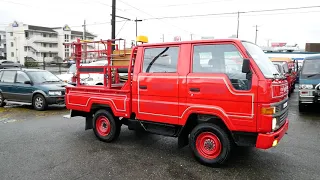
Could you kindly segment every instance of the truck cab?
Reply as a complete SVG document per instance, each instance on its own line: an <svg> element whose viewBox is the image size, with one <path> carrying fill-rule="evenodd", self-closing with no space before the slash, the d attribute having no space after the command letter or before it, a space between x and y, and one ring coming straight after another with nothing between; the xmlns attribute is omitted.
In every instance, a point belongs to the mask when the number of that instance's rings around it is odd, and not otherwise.
<svg viewBox="0 0 320 180"><path fill-rule="evenodd" d="M295 87L295 85L297 74L294 61L290 58L280 57L274 57L269 59L276 65L277 69L281 75L285 76L287 80L288 84L289 92L289 97L291 92L292 93L294 91Z"/></svg>
<svg viewBox="0 0 320 180"><path fill-rule="evenodd" d="M319 104L320 100L320 55L315 55L317 56L309 56L305 58L300 72L299 81L299 111L302 112L306 110L307 106L309 106L313 104Z"/></svg>
<svg viewBox="0 0 320 180"><path fill-rule="evenodd" d="M275 67L262 50L255 44L237 39L217 39L211 40L187 41L151 44L147 43L137 46L132 49L130 61L126 67L109 65L97 68L95 72L106 74L110 77L117 77L116 73L127 71L127 79L123 84L115 79L107 78L103 86L95 87L80 85L66 87L66 105L70 112L70 117L81 116L86 118L86 124L85 129L92 129L99 140L111 142L117 139L120 133L122 125L126 125L131 130L141 130L156 134L174 137L178 137L178 147L189 145L196 159L201 163L208 165L219 165L226 162L234 146L251 146L262 149L266 149L276 146L288 129L288 82L283 76L279 76ZM81 52L82 43L74 43L75 49ZM111 48L113 40L109 40L107 48ZM108 60L112 60L112 54L108 54ZM80 73L85 71L78 67ZM111 76L111 72L116 74Z"/></svg>

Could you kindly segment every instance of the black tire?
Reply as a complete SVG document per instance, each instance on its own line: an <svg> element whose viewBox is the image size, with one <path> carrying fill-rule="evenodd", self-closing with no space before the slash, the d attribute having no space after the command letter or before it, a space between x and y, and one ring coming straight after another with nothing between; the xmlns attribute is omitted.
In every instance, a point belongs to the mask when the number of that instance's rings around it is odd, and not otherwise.
<svg viewBox="0 0 320 180"><path fill-rule="evenodd" d="M300 103L299 104L299 112L305 112L307 108L307 105Z"/></svg>
<svg viewBox="0 0 320 180"><path fill-rule="evenodd" d="M48 106L46 100L44 96L40 94L36 94L33 98L32 104L35 110L42 111L46 109L47 109Z"/></svg>
<svg viewBox="0 0 320 180"><path fill-rule="evenodd" d="M190 135L189 142L191 149L196 160L202 164L209 166L218 166L223 164L227 161L231 154L232 146L232 141L224 130L218 126L214 124L208 123L203 123L198 125L192 130L192 131ZM212 142L216 142L213 147L210 147L210 142L209 141L207 146L209 146L208 148L214 148L212 152L219 151L212 155L210 156L212 157L205 157L204 153L202 149L206 148L205 143L207 143L207 139L208 140ZM205 134L211 135L208 137L214 137L213 139L211 138L205 139L204 143L202 143L203 138L201 137ZM204 144L203 146L200 145ZM206 154L209 156L211 155ZM212 143L211 146L213 145Z"/></svg>
<svg viewBox="0 0 320 180"><path fill-rule="evenodd" d="M93 121L93 129L94 133L99 140L106 142L110 142L114 141L119 137L121 129L121 125L120 121L115 120L114 116L111 113L106 110L99 110L94 114Z"/></svg>
<svg viewBox="0 0 320 180"><path fill-rule="evenodd" d="M1 92L0 94L0 107L3 107L7 104L4 102L4 98Z"/></svg>

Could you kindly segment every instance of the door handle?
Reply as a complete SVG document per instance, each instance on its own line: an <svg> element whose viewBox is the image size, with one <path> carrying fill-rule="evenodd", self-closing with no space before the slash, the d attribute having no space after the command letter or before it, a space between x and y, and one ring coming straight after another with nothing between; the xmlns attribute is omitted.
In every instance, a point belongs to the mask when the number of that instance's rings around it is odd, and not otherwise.
<svg viewBox="0 0 320 180"><path fill-rule="evenodd" d="M145 85L140 85L139 88L142 89L147 89L147 86Z"/></svg>
<svg viewBox="0 0 320 180"><path fill-rule="evenodd" d="M189 90L193 92L200 92L200 88L190 88Z"/></svg>

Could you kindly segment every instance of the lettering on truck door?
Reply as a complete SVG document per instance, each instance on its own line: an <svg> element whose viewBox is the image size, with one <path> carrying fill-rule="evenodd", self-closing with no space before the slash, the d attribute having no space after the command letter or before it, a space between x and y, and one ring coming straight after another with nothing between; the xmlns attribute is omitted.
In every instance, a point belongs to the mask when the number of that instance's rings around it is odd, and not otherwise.
<svg viewBox="0 0 320 180"><path fill-rule="evenodd" d="M253 129L257 128L254 119L254 95L257 90L253 85L253 82L257 83L257 78L253 73L251 78L246 74L242 73L242 69L243 57L237 47L233 44L229 43L230 44L195 44L192 49L191 66L190 72L187 77L187 109L199 109L218 114L219 115L227 117L233 124L237 124L237 128L243 126L244 129L248 129L248 125Z"/></svg>
<svg viewBox="0 0 320 180"><path fill-rule="evenodd" d="M142 72L139 73L137 79L137 112L137 119L172 124L178 124L178 73L177 68L179 53L179 46L158 46L156 47L149 47L144 49L143 61L142 66Z"/></svg>

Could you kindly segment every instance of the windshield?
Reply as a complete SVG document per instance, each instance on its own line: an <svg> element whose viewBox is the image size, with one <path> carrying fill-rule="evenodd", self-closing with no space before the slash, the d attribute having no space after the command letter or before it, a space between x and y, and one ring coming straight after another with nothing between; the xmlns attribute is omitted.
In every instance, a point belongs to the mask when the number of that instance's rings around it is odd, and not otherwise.
<svg viewBox="0 0 320 180"><path fill-rule="evenodd" d="M260 47L252 43L246 42L242 42L249 54L254 60L266 78L274 78L274 74L278 74L279 73L271 61L268 57L262 50Z"/></svg>
<svg viewBox="0 0 320 180"><path fill-rule="evenodd" d="M302 74L310 75L313 74L320 74L320 59L318 60L305 60L302 68Z"/></svg>
<svg viewBox="0 0 320 180"><path fill-rule="evenodd" d="M31 78L33 82L38 83L55 82L60 82L61 80L56 76L50 72L48 71L32 71L28 72L28 73Z"/></svg>
<svg viewBox="0 0 320 180"><path fill-rule="evenodd" d="M288 66L289 65L285 62L274 61L273 64L279 65L279 69L280 68L282 69L278 72L283 73L287 73L289 71Z"/></svg>
<svg viewBox="0 0 320 180"><path fill-rule="evenodd" d="M71 74L76 73L76 65L74 64L72 64L69 69L68 72L69 73Z"/></svg>
<svg viewBox="0 0 320 180"><path fill-rule="evenodd" d="M278 64L274 64L274 65L280 74L281 72L282 74L281 70L281 66Z"/></svg>

